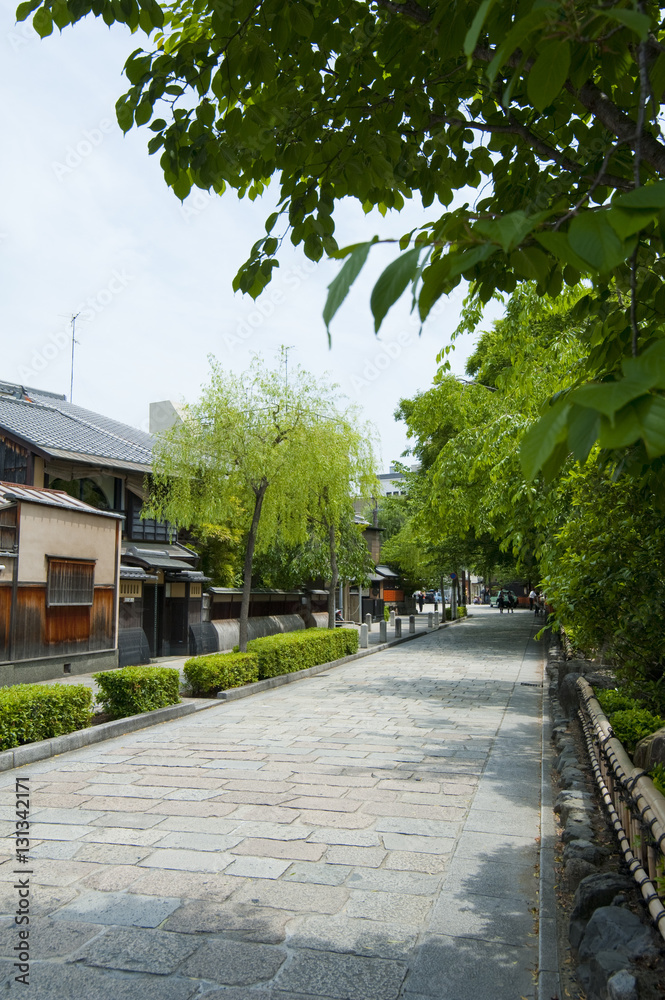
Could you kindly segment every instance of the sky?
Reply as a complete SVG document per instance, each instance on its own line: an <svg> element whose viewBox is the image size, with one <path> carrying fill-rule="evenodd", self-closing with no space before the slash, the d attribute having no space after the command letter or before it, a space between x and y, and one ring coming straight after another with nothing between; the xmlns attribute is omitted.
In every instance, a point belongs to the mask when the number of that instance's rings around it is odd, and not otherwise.
<svg viewBox="0 0 665 1000"><path fill-rule="evenodd" d="M0 8L0 88L5 154L0 160L2 199L0 222L2 362L0 380L71 395L71 317L76 313L73 402L147 431L149 403L161 400L195 402L208 378L210 354L236 373L246 369L255 353L276 364L280 345L289 346L289 363L337 383L345 402L360 406L359 421L373 424L379 464L384 472L407 448L406 428L392 417L399 400L428 389L436 370L436 356L456 327L465 291L462 285L439 303L421 331L405 300L392 309L376 338L368 300L375 280L395 255L395 247L376 247L351 293L333 321L331 350L321 316L328 287L341 265L333 261L311 262L287 240L283 245L275 278L257 301L232 291L232 278L263 230L276 198L274 188L253 203L230 192L221 197L194 191L182 205L164 182L157 157L149 157L146 147L151 134L144 126L123 136L115 120L114 104L128 86L121 69L130 51L148 44L144 35L89 19L41 41L30 23L15 24L12 1ZM359 205L348 201L336 208L336 236L341 246L379 236L397 237L432 217L414 202L398 213L364 215ZM457 340L451 359L453 371L461 375L473 344L466 336Z"/></svg>

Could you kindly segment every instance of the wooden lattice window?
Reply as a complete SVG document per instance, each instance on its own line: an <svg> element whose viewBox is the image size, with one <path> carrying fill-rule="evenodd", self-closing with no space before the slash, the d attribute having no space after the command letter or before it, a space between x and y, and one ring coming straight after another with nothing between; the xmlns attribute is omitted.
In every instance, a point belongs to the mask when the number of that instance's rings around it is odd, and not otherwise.
<svg viewBox="0 0 665 1000"><path fill-rule="evenodd" d="M47 593L47 606L89 606L93 605L94 587L94 561L75 560L49 557L48 566Z"/></svg>

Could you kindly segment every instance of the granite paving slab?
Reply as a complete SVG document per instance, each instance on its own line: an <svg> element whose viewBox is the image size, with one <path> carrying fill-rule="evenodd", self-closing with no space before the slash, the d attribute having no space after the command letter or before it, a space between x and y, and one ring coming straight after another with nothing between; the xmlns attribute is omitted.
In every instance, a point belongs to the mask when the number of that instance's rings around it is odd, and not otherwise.
<svg viewBox="0 0 665 1000"><path fill-rule="evenodd" d="M31 907L35 916L29 1000L95 1000L112 996L121 1000L186 1000L201 995L211 1000L532 1000L538 950L533 915L536 903L540 810L541 651L529 613L502 616L476 608L468 620L289 685L60 755L2 776L1 820L11 823L12 784L16 775L32 777ZM11 858L0 864L0 930L13 943L16 879ZM2 946L0 977L13 980Z"/></svg>

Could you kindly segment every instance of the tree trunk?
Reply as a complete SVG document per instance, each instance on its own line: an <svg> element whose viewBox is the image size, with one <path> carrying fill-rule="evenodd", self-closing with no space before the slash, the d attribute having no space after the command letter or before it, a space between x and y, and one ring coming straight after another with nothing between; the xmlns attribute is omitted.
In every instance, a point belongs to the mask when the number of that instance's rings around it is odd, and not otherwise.
<svg viewBox="0 0 665 1000"><path fill-rule="evenodd" d="M331 575L330 588L328 596L328 629L335 629L335 607L337 596L337 588L339 578L336 551L336 539L335 526L331 523L329 526L329 541L330 553Z"/></svg>
<svg viewBox="0 0 665 1000"><path fill-rule="evenodd" d="M240 652L247 652L248 630L248 622L252 575L252 565L255 546L262 505L268 483L264 480L256 493L255 505L247 542L243 573L243 589L239 625L239 646Z"/></svg>

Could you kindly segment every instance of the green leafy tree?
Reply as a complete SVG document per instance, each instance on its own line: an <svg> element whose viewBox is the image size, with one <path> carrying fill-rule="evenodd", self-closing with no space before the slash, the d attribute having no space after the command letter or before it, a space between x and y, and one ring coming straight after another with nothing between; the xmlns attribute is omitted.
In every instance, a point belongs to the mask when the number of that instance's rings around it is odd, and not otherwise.
<svg viewBox="0 0 665 1000"><path fill-rule="evenodd" d="M585 364L563 388L571 391L548 406L537 431L525 441L524 468L530 477L553 457L557 466L578 449L580 439L618 450L637 449L646 464L665 454L665 306L662 222L665 209L665 149L658 118L665 82L663 4L622 0L594 6L575 0L469 0L370 0L349 4L340 0L282 3L278 0L140 0L27 0L17 8L20 21L30 16L42 37L92 14L149 34L151 43L131 54L124 68L130 87L116 104L120 127L149 126L149 153L159 153L165 180L182 199L194 186L222 194L229 188L255 199L274 177L279 176L280 202L235 280L235 286L256 297L269 281L281 241L287 236L315 261L325 254L348 259L331 289L323 315L328 325L364 263L373 241L340 250L335 237L334 213L337 202L348 197L386 213L417 194L427 212L420 227L400 238L400 254L375 284L370 302L377 331L388 310L410 284L420 317L425 321L436 301L466 278L479 304L527 279L537 282L539 294L556 295L586 275L590 287L577 304L578 318L588 323L590 349Z"/></svg>
<svg viewBox="0 0 665 1000"><path fill-rule="evenodd" d="M198 403L186 407L182 421L157 439L153 460L154 479L149 509L154 516L167 519L180 526L229 523L243 510L246 536L243 570L243 589L240 618L240 649L245 652L254 551L268 548L277 537L290 544L304 543L308 536L313 498L312 484L325 485L314 441L320 424L336 412L333 386L317 382L300 367L287 385L281 366L271 371L256 357L249 371L239 376L225 371L211 359L211 379Z"/></svg>

